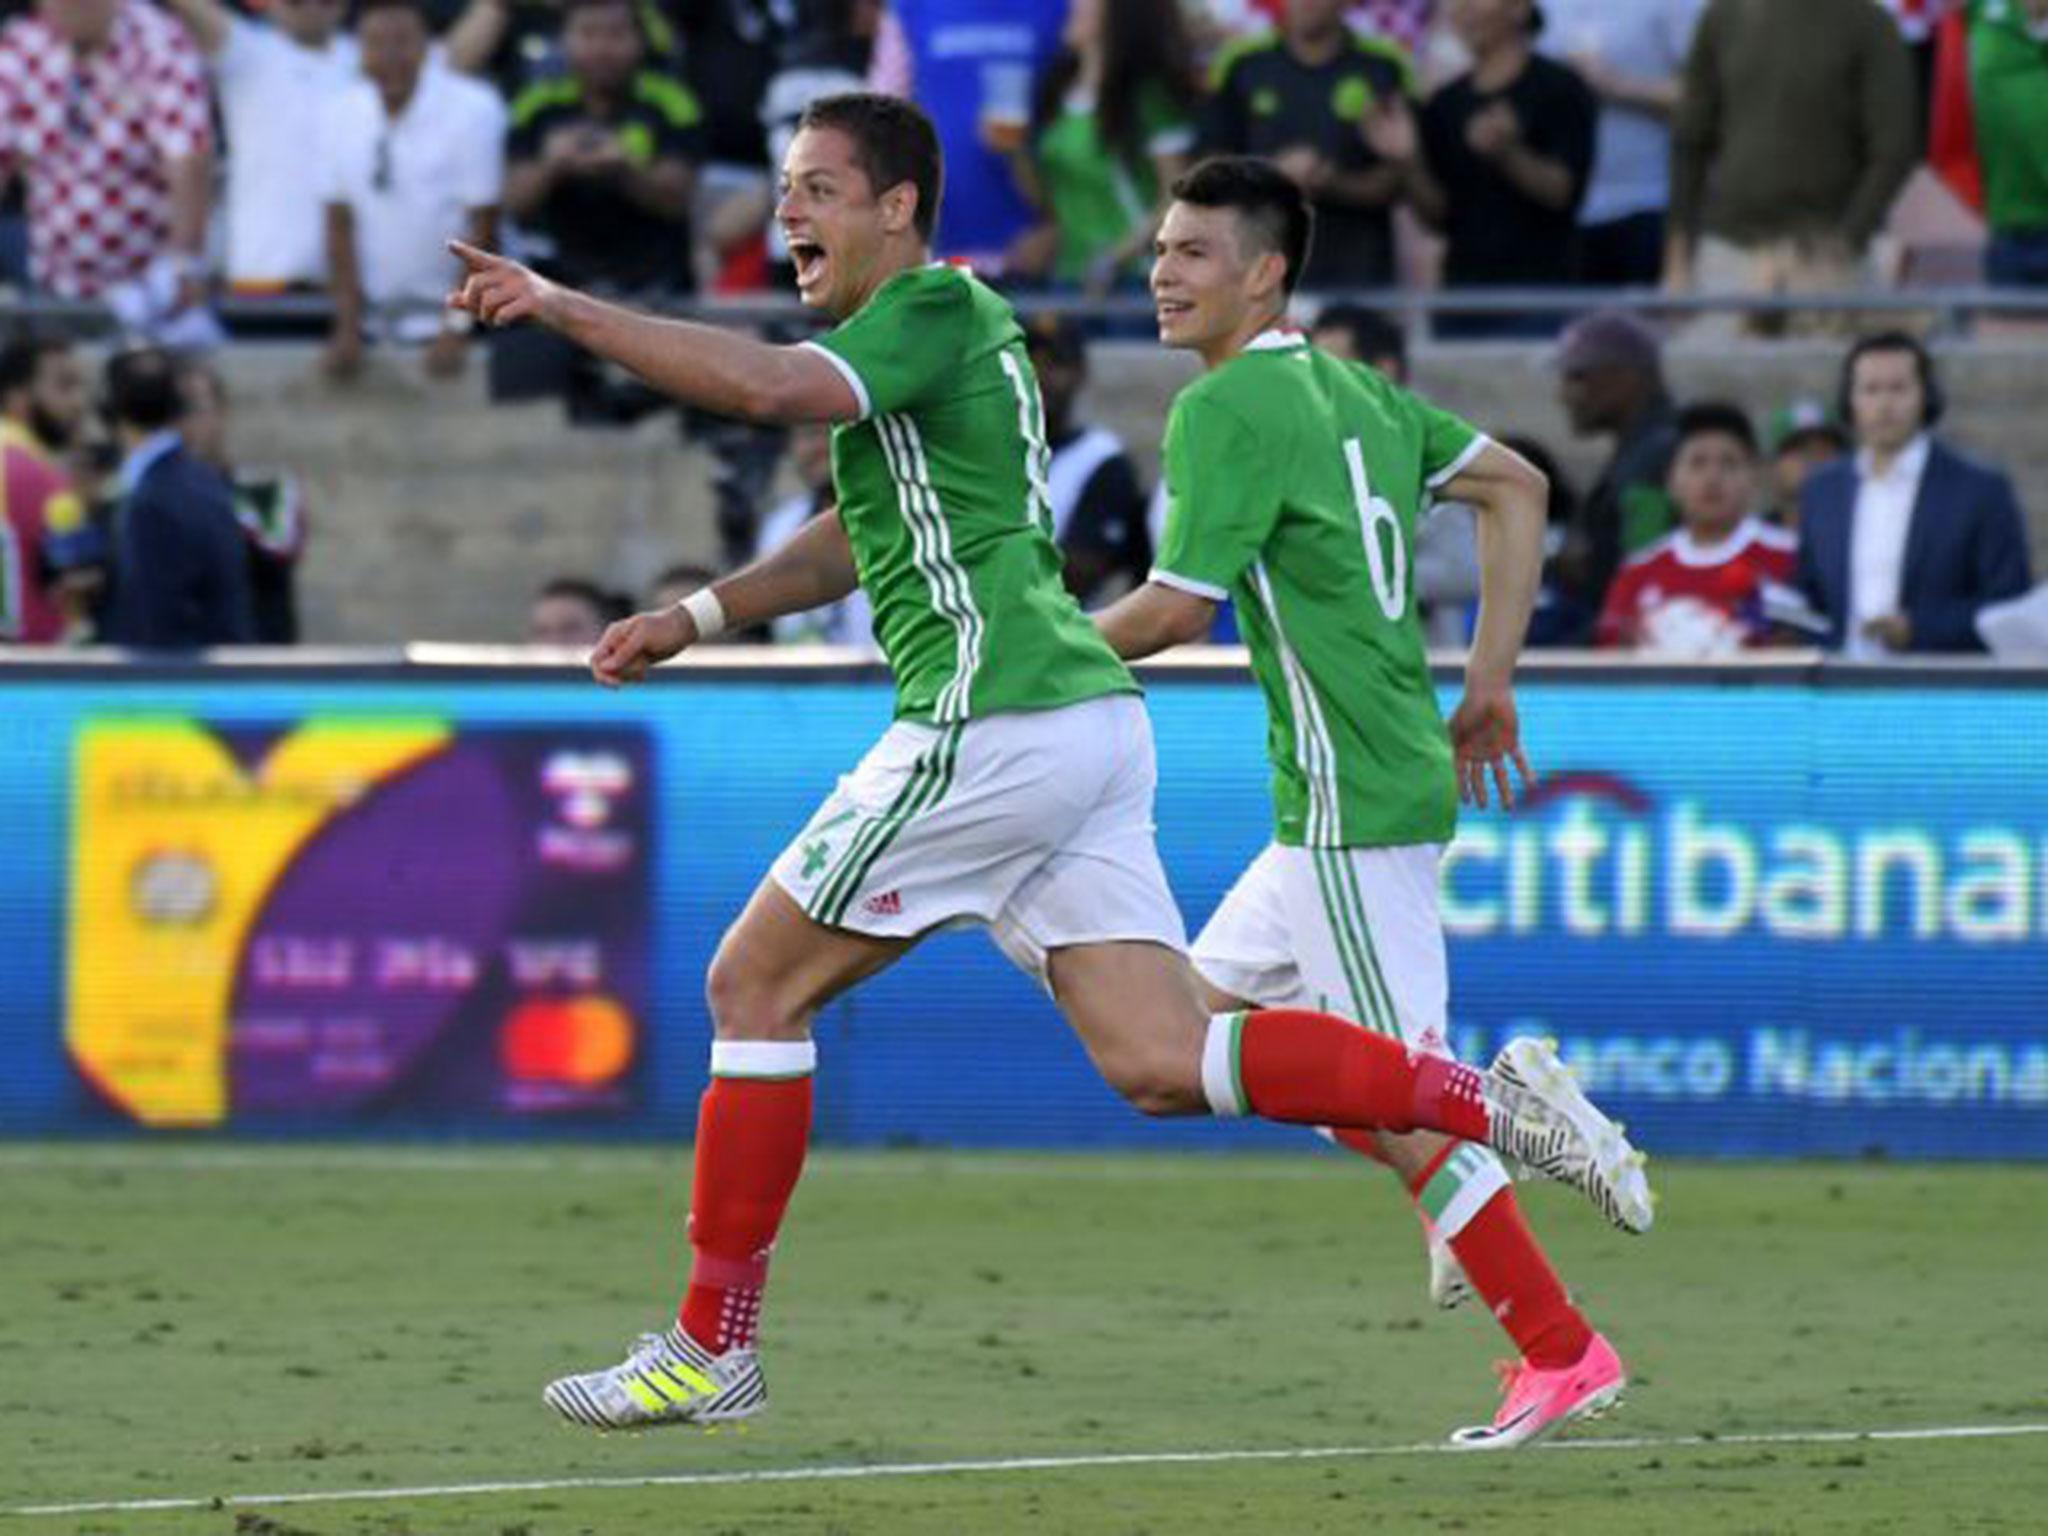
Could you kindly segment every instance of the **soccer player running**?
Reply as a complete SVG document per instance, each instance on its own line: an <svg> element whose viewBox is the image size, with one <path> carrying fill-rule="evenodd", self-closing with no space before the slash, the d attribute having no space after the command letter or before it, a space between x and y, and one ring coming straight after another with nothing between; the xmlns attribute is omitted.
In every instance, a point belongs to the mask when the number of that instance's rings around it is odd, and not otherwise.
<svg viewBox="0 0 2048 1536"><path fill-rule="evenodd" d="M569 1420L601 1429L747 1418L767 1398L755 1341L771 1250L804 1160L812 1108L813 1018L831 998L903 957L928 931L963 921L988 925L1004 951L1043 978L1107 1081L1148 1115L1239 1114L1358 1130L1435 1130L1492 1145L1584 1190L1612 1221L1647 1224L1647 1187L1619 1131L1564 1081L1469 1070L1317 1011L1239 1009L1214 1017L1201 1000L1153 841L1154 745L1135 682L1066 592L1045 502L1043 420L1022 333L1008 304L965 272L929 261L942 169L931 122L905 101L857 93L814 102L786 154L778 210L804 299L839 323L817 342L783 348L713 328L635 314L554 285L515 263L457 244L470 272L450 301L490 324L534 319L696 406L775 422L833 421L836 506L775 553L668 608L612 626L591 657L595 678L615 687L729 625L752 625L867 590L897 691L896 721L781 855L721 944L708 976L712 1080L700 1107L689 1221L693 1266L674 1327L643 1336L620 1365L551 1382L543 1399Z"/></svg>
<svg viewBox="0 0 2048 1536"><path fill-rule="evenodd" d="M1171 507L1151 580L1095 618L1118 655L1134 659L1208 634L1216 605L1231 597L1268 710L1276 825L1274 840L1242 874L1194 945L1207 1013L1302 1005L1338 1009L1426 1057L1446 1057L1447 964L1438 910L1439 854L1454 830L1458 801L1513 803L1509 763L1529 781L1510 682L1538 583L1547 484L1528 462L1366 368L1324 354L1282 322L1311 238L1311 210L1293 183L1264 161L1234 157L1206 161L1180 180L1157 239L1152 281L1162 342L1200 354L1207 371L1174 402L1164 448ZM1492 1151L1434 1133L1332 1131L1337 1141L1390 1164L1411 1193L1433 1242L1445 1244L1520 1350L1495 1421L1456 1432L1456 1443L1503 1448L1524 1444L1617 1402L1626 1379L1618 1355L1575 1309L1521 1216L1505 1169ZM1483 601L1461 701L1446 730L1437 709L1414 604L1412 555L1417 522L1432 493L1460 500L1478 511ZM1497 1067L1539 1081L1559 1070L1545 1046L1521 1039L1506 1046ZM1462 1276L1436 1265L1438 1299Z"/></svg>

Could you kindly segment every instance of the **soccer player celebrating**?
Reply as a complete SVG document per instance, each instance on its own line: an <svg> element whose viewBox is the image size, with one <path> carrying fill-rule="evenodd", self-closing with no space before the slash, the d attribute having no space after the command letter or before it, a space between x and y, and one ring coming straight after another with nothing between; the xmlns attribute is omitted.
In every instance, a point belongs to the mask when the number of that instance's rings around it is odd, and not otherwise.
<svg viewBox="0 0 2048 1536"><path fill-rule="evenodd" d="M1207 372L1175 401L1164 447L1170 511L1151 580L1096 618L1119 655L1136 658L1207 634L1217 604L1232 597L1269 714L1276 837L1242 875L1194 945L1207 1013L1299 1005L1334 1006L1426 1059L1446 1057L1447 964L1438 910L1439 854L1454 830L1458 800L1512 802L1508 764L1529 779L1510 682L1538 583L1547 483L1520 457L1363 367L1321 353L1281 321L1311 238L1311 211L1294 184L1263 161L1233 157L1207 161L1180 180L1158 237L1152 279L1162 342L1200 354ZM1389 1163L1405 1182L1432 1238L1456 1257L1433 1265L1440 1302L1467 1277L1521 1350L1494 1423L1457 1432L1458 1444L1521 1445L1618 1401L1625 1379L1618 1355L1573 1306L1523 1220L1501 1161L1486 1149L1434 1134L1332 1130L1337 1141ZM1478 514L1483 602L1461 702L1446 729L1438 714L1413 598L1416 523L1432 493L1471 505ZM1507 1045L1495 1068L1547 1076L1556 1066L1535 1041Z"/></svg>
<svg viewBox="0 0 2048 1536"><path fill-rule="evenodd" d="M1008 304L963 271L929 262L942 173L934 128L910 103L857 93L813 102L786 155L778 210L803 298L839 323L817 342L782 348L714 328L635 314L564 289L509 261L458 245L470 272L451 302L490 324L535 319L696 406L779 422L833 421L836 505L772 555L668 608L612 625L591 657L596 679L614 687L717 632L835 601L862 584L897 688L896 722L782 854L720 946L709 975L712 1082L700 1106L689 1229L694 1261L675 1327L644 1336L622 1364L550 1383L543 1399L568 1419L600 1429L746 1418L766 1402L755 1338L771 1249L803 1163L811 1116L812 1018L833 996L900 959L925 933L963 920L989 925L1002 949L1043 979L1107 1080L1146 1114L1240 1114L1359 1130L1432 1130L1487 1143L1583 1190L1618 1225L1648 1225L1648 1185L1625 1139L1541 1054L1482 1074L1309 1010L1238 1010L1213 1017L1200 1000L1151 834L1155 770L1149 723L1131 676L1065 591L1047 509L1043 418L1021 331Z"/></svg>

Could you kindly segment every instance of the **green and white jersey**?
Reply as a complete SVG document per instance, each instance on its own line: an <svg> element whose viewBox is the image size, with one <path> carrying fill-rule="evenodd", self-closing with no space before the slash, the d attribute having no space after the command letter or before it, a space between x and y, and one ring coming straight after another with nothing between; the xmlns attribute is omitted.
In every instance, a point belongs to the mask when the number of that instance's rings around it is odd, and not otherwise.
<svg viewBox="0 0 2048 1536"><path fill-rule="evenodd" d="M1271 331L1180 394L1169 419L1164 456L1170 506L1153 580L1214 599L1231 598L1268 708L1277 841L1297 847L1370 847L1449 841L1456 819L1456 789L1448 733L1438 712L1414 602L1413 541L1430 492L1467 466L1488 441L1466 423L1402 390L1368 367L1341 362L1291 335Z"/></svg>
<svg viewBox="0 0 2048 1536"><path fill-rule="evenodd" d="M1113 693L1138 691L1136 683L1065 588L1060 555L1052 538L1043 409L1021 329L1008 302L961 269L936 265L901 272L884 283L864 307L812 345L838 367L860 400L861 418L834 430L832 457L839 512L874 613L876 638L896 678L898 718L944 725L994 713L1051 708Z"/></svg>

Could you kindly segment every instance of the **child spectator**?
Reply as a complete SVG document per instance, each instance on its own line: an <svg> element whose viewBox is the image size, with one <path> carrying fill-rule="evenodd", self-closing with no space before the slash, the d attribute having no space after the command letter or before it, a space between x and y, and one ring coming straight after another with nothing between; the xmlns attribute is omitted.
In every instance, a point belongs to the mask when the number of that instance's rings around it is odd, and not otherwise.
<svg viewBox="0 0 2048 1536"><path fill-rule="evenodd" d="M1769 643L1772 633L1764 611L1766 588L1791 584L1797 540L1758 518L1761 462L1753 426L1739 406L1704 402L1679 413L1677 450L1670 469L1670 493L1681 527L1628 561L1614 580L1599 620L1598 644L1668 657L1707 658Z"/></svg>

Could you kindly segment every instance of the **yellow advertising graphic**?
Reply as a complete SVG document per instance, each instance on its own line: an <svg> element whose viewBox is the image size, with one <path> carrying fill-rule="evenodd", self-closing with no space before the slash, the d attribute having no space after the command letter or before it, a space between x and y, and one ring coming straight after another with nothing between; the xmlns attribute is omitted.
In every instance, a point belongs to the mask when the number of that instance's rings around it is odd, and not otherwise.
<svg viewBox="0 0 2048 1536"><path fill-rule="evenodd" d="M76 739L66 1040L74 1062L106 1099L141 1124L160 1128L219 1125L228 1113L228 1051L233 987L248 935L273 887L309 839L376 788L444 747L452 735L447 723L432 718L309 719L283 732L247 765L222 733L189 718L88 721Z"/></svg>

